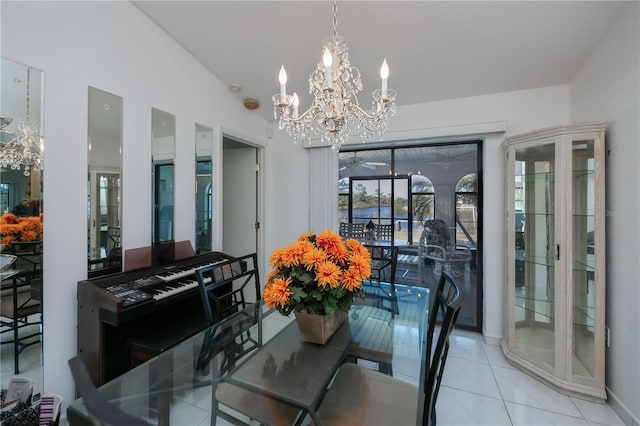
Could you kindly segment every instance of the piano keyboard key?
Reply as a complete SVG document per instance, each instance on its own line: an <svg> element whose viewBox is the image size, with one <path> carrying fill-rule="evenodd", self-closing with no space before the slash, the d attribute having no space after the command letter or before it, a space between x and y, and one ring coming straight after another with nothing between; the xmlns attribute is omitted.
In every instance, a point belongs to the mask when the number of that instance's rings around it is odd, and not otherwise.
<svg viewBox="0 0 640 426"><path fill-rule="evenodd" d="M156 275L156 277L166 282L175 280L190 276L194 274L199 269L203 267L209 266L220 262L218 261L214 262L207 262L189 267L171 270Z"/></svg>
<svg viewBox="0 0 640 426"><path fill-rule="evenodd" d="M155 288L152 290L153 294L153 299L157 301L170 297L187 290L198 287L198 280L185 280L177 283L172 282L171 285L166 285L159 288ZM205 283L210 282L210 278L206 278Z"/></svg>

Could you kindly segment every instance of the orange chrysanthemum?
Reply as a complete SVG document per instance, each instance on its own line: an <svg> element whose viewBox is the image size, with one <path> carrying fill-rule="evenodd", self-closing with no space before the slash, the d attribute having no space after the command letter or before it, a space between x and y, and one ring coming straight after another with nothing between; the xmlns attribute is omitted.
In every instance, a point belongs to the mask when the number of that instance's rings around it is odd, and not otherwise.
<svg viewBox="0 0 640 426"><path fill-rule="evenodd" d="M309 240L309 238L313 237L314 235L315 234L311 231L301 235L298 239L298 241Z"/></svg>
<svg viewBox="0 0 640 426"><path fill-rule="evenodd" d="M17 217L13 214L9 213L1 216L0 217L0 224L13 224L17 223Z"/></svg>
<svg viewBox="0 0 640 426"><path fill-rule="evenodd" d="M268 307L275 307L286 316L294 310L311 310L319 313L328 312L338 304L339 309L346 309L350 304L354 296L362 292L362 281L369 278L371 274L371 257L369 251L357 240L344 240L334 231L326 230L318 235L311 232L302 235L289 246L274 250L269 261L274 270L267 275L263 298ZM307 286L317 286L320 291Z"/></svg>
<svg viewBox="0 0 640 426"><path fill-rule="evenodd" d="M10 244L15 241L16 241L16 238L12 235L4 235L0 241L0 245L1 244L5 245Z"/></svg>
<svg viewBox="0 0 640 426"><path fill-rule="evenodd" d="M345 241L345 245L351 250L353 254L357 254L364 257L369 259L370 261L370 254L369 250L365 247L358 241L354 239L349 239Z"/></svg>
<svg viewBox="0 0 640 426"><path fill-rule="evenodd" d="M266 282L269 282L275 278L280 272L280 270L276 268L266 275Z"/></svg>
<svg viewBox="0 0 640 426"><path fill-rule="evenodd" d="M28 242L31 241L35 241L37 238L37 233L33 231L26 230L22 232L22 241Z"/></svg>
<svg viewBox="0 0 640 426"><path fill-rule="evenodd" d="M342 239L338 234L333 231L329 230L325 230L319 234L316 238L316 245L325 249L329 255L335 251L343 245Z"/></svg>
<svg viewBox="0 0 640 426"><path fill-rule="evenodd" d="M358 270L350 268L342 273L341 280L342 284L347 290L352 292L361 288L362 288L362 279Z"/></svg>
<svg viewBox="0 0 640 426"><path fill-rule="evenodd" d="M326 261L317 266L316 273L316 280L319 287L327 288L325 287L336 288L340 283L341 271L339 267L331 261Z"/></svg>
<svg viewBox="0 0 640 426"><path fill-rule="evenodd" d="M290 278L285 279L279 278L275 278L266 285L263 292L263 299L268 306L271 307L277 306L284 307L289 303L289 298L293 293L289 287L291 280Z"/></svg>
<svg viewBox="0 0 640 426"><path fill-rule="evenodd" d="M371 275L371 269L370 258L356 254L353 254L351 258L349 269L355 272L361 280L369 279Z"/></svg>
<svg viewBox="0 0 640 426"><path fill-rule="evenodd" d="M303 256L302 260L302 264L308 272L315 269L323 262L327 260L327 256L325 251L316 247L312 246Z"/></svg>
<svg viewBox="0 0 640 426"><path fill-rule="evenodd" d="M270 265L274 268L279 268L283 266L284 265L283 263L284 249L277 249L272 252L270 259Z"/></svg>

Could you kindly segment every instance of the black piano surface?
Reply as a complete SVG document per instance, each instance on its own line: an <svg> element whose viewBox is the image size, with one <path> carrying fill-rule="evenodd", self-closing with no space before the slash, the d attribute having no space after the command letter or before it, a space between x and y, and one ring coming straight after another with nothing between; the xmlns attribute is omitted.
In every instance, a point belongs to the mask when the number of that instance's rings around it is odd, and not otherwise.
<svg viewBox="0 0 640 426"><path fill-rule="evenodd" d="M94 382L98 386L124 373L132 367L127 344L127 338L150 329L185 324L186 340L200 324L203 330L206 325L203 308L199 293L195 271L201 267L233 257L220 252L212 252L172 262L168 265L151 267L79 281L77 289L78 309L78 354L86 364Z"/></svg>

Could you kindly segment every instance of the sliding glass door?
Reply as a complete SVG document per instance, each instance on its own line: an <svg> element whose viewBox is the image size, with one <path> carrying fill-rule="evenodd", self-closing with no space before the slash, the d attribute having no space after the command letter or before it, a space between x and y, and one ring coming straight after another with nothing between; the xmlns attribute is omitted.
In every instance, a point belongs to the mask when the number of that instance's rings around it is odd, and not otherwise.
<svg viewBox="0 0 640 426"><path fill-rule="evenodd" d="M400 247L400 252L415 254L422 238L424 245L433 243L432 238L427 238L436 226L446 235L438 250L442 255L420 253L424 273L419 277L410 274L396 275L396 282L431 287L434 291L442 269L452 274L465 294L465 303L458 320L459 326L479 332L482 327L482 228L481 205L482 199L481 176L481 141L459 143L401 146L391 148L349 151L340 151L339 156L339 217L341 222L385 224L393 224L392 243Z"/></svg>

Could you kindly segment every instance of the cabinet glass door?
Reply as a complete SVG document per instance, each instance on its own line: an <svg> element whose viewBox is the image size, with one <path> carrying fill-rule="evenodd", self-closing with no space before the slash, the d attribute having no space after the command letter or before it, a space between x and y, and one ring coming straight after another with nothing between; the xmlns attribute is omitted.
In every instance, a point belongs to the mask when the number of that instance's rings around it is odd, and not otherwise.
<svg viewBox="0 0 640 426"><path fill-rule="evenodd" d="M553 370L555 362L554 298L555 286L555 223L554 208L555 186L555 145L551 143L515 150L515 230L515 304L514 308L515 326L515 337L514 352L528 359L535 364L548 370Z"/></svg>
<svg viewBox="0 0 640 426"><path fill-rule="evenodd" d="M573 359L572 366L573 374L585 377L594 377L594 359L595 293L595 195L595 167L594 140L585 140L572 142L572 148L573 230L573 265L572 269L573 279Z"/></svg>

